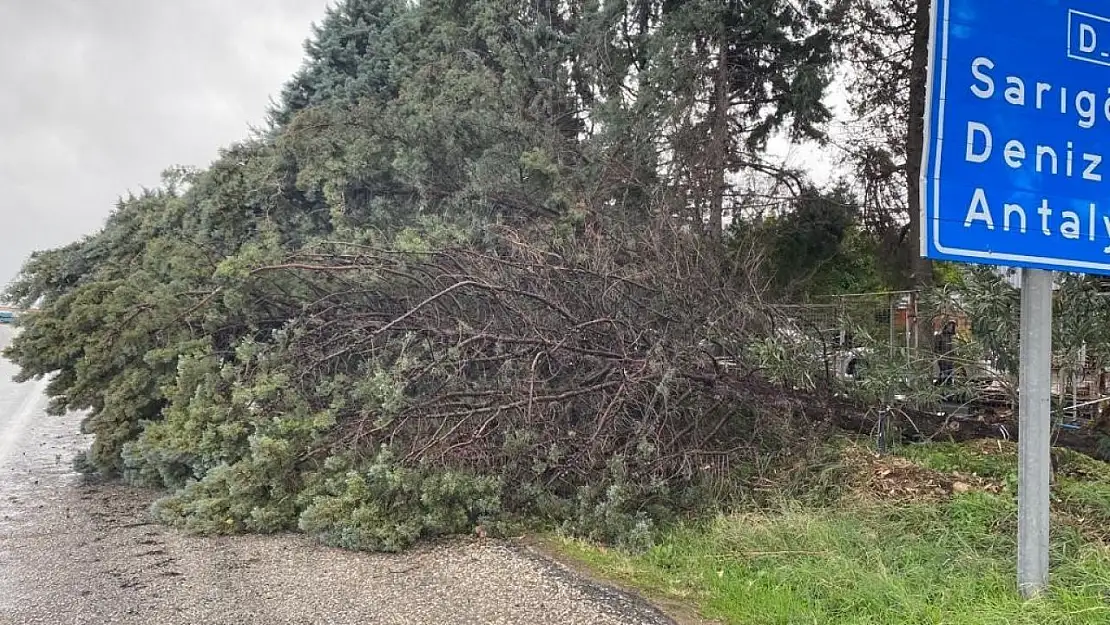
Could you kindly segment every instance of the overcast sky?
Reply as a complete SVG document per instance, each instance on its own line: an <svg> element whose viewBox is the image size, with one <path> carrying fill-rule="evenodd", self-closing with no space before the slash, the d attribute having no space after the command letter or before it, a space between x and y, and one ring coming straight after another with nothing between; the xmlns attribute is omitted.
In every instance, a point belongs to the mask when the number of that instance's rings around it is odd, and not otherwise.
<svg viewBox="0 0 1110 625"><path fill-rule="evenodd" d="M262 123L268 101L301 64L303 42L310 32L310 24L321 19L329 0L0 0L0 289L15 275L23 259L34 250L59 246L98 229L122 193L158 184L160 171L173 164L205 166L215 158L217 148L248 136L248 126Z"/></svg>

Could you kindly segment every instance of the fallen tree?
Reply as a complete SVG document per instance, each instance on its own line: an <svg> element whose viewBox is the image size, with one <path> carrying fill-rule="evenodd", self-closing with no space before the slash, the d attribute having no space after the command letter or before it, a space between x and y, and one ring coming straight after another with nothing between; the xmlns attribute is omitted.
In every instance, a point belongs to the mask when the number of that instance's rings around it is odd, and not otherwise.
<svg viewBox="0 0 1110 625"><path fill-rule="evenodd" d="M492 245L413 252L327 242L250 271L241 289L285 312L288 321L265 340L248 339L225 354L202 354L184 364L164 420L150 424L124 455L131 476L181 490L158 507L164 518L201 530L275 530L298 524L339 544L373 548L400 546L427 533L458 531L522 516L569 524L585 533L606 538L626 537L655 520L737 495L777 458L795 455L816 444L815 431L834 426L832 405L810 393L792 392L765 381L755 360L740 348L770 327L750 258L734 265L703 249L704 241L664 222L634 229L587 219L568 237L553 229L491 229ZM450 523L422 521L437 510L436 496L451 501ZM413 493L387 492L411 477ZM373 524L359 525L360 509L372 509ZM271 286L297 284L298 297Z"/></svg>

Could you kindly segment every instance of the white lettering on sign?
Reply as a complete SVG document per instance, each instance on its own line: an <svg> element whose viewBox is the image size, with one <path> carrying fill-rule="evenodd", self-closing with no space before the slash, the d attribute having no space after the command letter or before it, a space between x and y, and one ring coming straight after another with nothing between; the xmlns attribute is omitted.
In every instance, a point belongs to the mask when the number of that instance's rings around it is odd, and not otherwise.
<svg viewBox="0 0 1110 625"><path fill-rule="evenodd" d="M1079 52L1090 53L1096 51L1097 47L1097 34L1094 28L1089 24L1080 24L1079 29Z"/></svg>
<svg viewBox="0 0 1110 625"><path fill-rule="evenodd" d="M1073 240L1081 239L1086 225L1087 240L1093 241L1100 235L1110 242L1110 216L1103 215L1101 219L1102 233L1096 233L1099 224L1096 204L1090 202L1086 216L1070 209L1059 212L1059 219L1052 219L1056 213L1046 197L1035 210L1040 219L1040 230L1042 235L1050 237L1058 235L1064 239ZM989 230L995 230L995 219L991 209L986 190L982 188L975 188L964 221L965 228L980 223ZM1002 216L1002 230L1006 232L1017 231L1024 235L1027 231L1027 213L1025 207L1017 203L1003 203ZM1110 254L1110 244L1103 249L1105 254Z"/></svg>
<svg viewBox="0 0 1110 625"><path fill-rule="evenodd" d="M1100 103L1099 98L1095 91L1085 89L1077 90L1062 85L1057 86L1045 81L1031 81L1016 75L1008 75L1004 77L1006 87L1003 92L1003 101L1015 106L1031 106L1038 110L1053 110L1065 115L1074 115L1078 126L1085 129L1093 128L1096 122L1103 118L1110 124L1110 88L1106 88L1106 94ZM995 62L988 57L982 56L974 59L971 64L971 72L975 82L969 88L975 96L982 99L991 99L997 94L997 85L992 72L996 67Z"/></svg>
<svg viewBox="0 0 1110 625"><path fill-rule="evenodd" d="M984 114L983 118L966 120L964 161L987 166L994 165L1038 175L1071 178L1088 183L1101 183L1104 155L1089 148L1090 144L1102 138L1082 134L1103 121L1110 125L1110 89L1101 86L1097 89L1081 89L1062 84L1060 78L1035 80L1015 73L1003 74L989 56L978 56L970 64L970 91L978 99L994 102L993 106L1020 107L1073 117L1078 128L1074 137L1050 135L1034 142L1028 137L998 136L993 126L998 118ZM994 232L999 225L1002 232L1026 235L1039 231L1040 236L1066 241L1107 241L1102 253L1110 254L1110 215L1101 215L1096 202L1083 202L1077 211L1074 200L1067 206L1053 206L1048 197L1039 198L1039 205L1031 203L1027 196L1042 186L1032 177L1017 186L1022 197L992 198L986 187L978 186L972 191L963 222L965 228L980 227ZM1098 38L1094 28L1079 28L1078 50L1088 53L1097 48ZM1100 100L1097 94L1105 90L1107 95Z"/></svg>
<svg viewBox="0 0 1110 625"><path fill-rule="evenodd" d="M1062 148L1064 163L1061 169L1060 156L1061 150L1054 146L1038 144L1033 146L1033 169L1038 173L1049 173L1053 175L1076 176L1076 156L1074 142L1068 141ZM965 160L974 163L987 163L993 153L994 135L989 126L981 122L967 121ZM1015 169L1025 166L1028 155L1026 145L1017 139L1010 139L1004 145L1001 156L1006 165ZM1099 168L1103 160L1103 155L1086 152L1082 152L1079 156L1084 168L1077 174L1084 180L1095 182L1102 182L1102 175Z"/></svg>

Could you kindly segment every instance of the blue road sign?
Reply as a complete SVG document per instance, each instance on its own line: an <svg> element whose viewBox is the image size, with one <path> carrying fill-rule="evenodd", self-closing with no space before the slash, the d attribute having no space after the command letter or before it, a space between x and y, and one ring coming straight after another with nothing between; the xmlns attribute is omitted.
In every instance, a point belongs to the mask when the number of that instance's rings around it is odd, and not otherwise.
<svg viewBox="0 0 1110 625"><path fill-rule="evenodd" d="M922 180L922 254L935 259L1110 275L1110 2L1095 0L934 0Z"/></svg>

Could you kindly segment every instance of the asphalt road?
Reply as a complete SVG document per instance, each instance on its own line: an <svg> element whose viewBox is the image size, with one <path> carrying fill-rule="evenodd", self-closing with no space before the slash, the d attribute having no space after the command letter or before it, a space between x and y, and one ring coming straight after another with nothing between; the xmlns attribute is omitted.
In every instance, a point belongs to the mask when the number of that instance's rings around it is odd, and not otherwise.
<svg viewBox="0 0 1110 625"><path fill-rule="evenodd" d="M204 538L185 535L150 522L146 510L156 494L120 485L91 483L72 471L71 457L90 442L78 433L79 415L52 418L44 414L43 383L14 384L15 365L0 359L0 625L139 624L299 625L304 624L517 624L524 625L635 624L654 625L672 622L637 597L589 581L515 543L473 539L437 544L399 555L361 554L326 548L298 535ZM12 328L0 325L0 349L11 341Z"/></svg>

